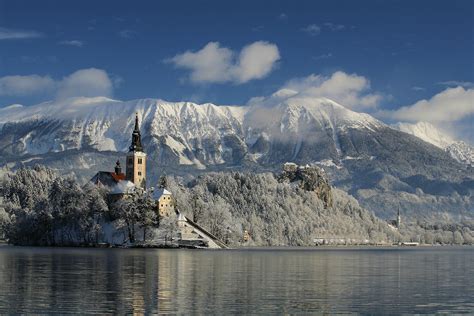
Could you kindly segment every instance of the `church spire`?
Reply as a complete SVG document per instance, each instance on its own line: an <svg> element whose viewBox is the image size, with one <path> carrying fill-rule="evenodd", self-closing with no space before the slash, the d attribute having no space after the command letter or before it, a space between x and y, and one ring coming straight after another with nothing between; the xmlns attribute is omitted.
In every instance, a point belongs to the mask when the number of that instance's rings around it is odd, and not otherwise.
<svg viewBox="0 0 474 316"><path fill-rule="evenodd" d="M400 207L398 207L397 216L397 227L400 231L401 225L401 220Z"/></svg>
<svg viewBox="0 0 474 316"><path fill-rule="evenodd" d="M135 125L134 132L138 132L139 134L139 125L138 118L138 114L136 111Z"/></svg>
<svg viewBox="0 0 474 316"><path fill-rule="evenodd" d="M131 152L138 151L142 152L143 151L143 147L141 141L141 136L139 128L138 113L136 113L135 123L135 127L133 132L132 133L132 142L130 148L129 146L129 151Z"/></svg>

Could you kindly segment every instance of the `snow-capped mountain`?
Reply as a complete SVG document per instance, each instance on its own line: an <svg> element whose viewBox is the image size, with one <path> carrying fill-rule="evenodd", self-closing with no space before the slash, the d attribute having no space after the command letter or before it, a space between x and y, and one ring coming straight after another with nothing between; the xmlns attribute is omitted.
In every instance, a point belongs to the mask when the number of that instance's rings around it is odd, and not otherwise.
<svg viewBox="0 0 474 316"><path fill-rule="evenodd" d="M394 128L406 133L413 135L446 151L458 162L466 164L470 166L474 166L474 148L468 144L462 141L457 141L444 133L431 124L426 122L419 122L414 124L408 123L398 123L391 126Z"/></svg>
<svg viewBox="0 0 474 316"><path fill-rule="evenodd" d="M0 124L3 128L0 142L3 153L18 155L30 154L34 155L60 151L94 149L100 151L126 151L129 145L131 132L133 128L135 113L139 115L146 145L151 153L158 146L163 161L170 159L178 165L224 164L226 137L236 135L242 137L242 122L244 111L238 107L230 107L207 104L199 105L185 102L175 103L148 99L124 102L103 98L77 98L66 102L49 102L29 107L19 108L20 107L0 109ZM206 147L202 157L199 152Z"/></svg>
<svg viewBox="0 0 474 316"><path fill-rule="evenodd" d="M294 160L306 155L306 151L315 149L324 154L318 155L325 159L333 159L338 162L343 159L339 136L351 129L372 131L386 125L366 114L353 112L328 99L291 98L275 106L269 107L218 106L211 104L197 104L185 102L172 103L159 100L148 99L124 102L103 98L77 98L72 100L56 102L49 102L29 107L9 107L0 110L0 126L3 126L0 141L2 153L12 155L35 155L62 151L92 149L100 151L127 151L133 126L135 113L139 115L144 133L144 141L150 152L157 154L161 164L170 165L193 165L200 168L211 165L230 164L240 163L243 158L255 161L265 158L271 158L262 146L266 143L285 143L285 147L291 146L291 154L280 158ZM319 148L307 148L321 142L327 144L323 151ZM309 162L316 162L318 157L312 157ZM335 154L327 156L327 151L331 151Z"/></svg>
<svg viewBox="0 0 474 316"><path fill-rule="evenodd" d="M451 144L455 142L455 140L444 133L438 130L435 126L430 123L426 122L408 123L401 122L391 126L401 131L415 136L419 138L440 148L445 148Z"/></svg>
<svg viewBox="0 0 474 316"><path fill-rule="evenodd" d="M169 102L153 99L144 99L124 102L105 98L80 98L48 102L28 107L16 106L0 109L0 164L14 167L43 163L64 172L72 172L83 179L88 179L98 170L111 170L115 159L122 158L130 143L135 114L139 115L143 141L148 157L148 178L152 184L161 173L170 172L184 175L209 170L245 170L262 171L279 169L284 162L291 161L300 164L315 164L323 167L337 186L353 194L361 203L381 216L390 216L401 200L413 214L420 210L432 212L443 211L460 214L472 211L474 185L472 169L455 161L443 150L433 146L418 138L396 130L367 114L354 112L331 100L324 98L303 97L287 91L248 106L223 106L185 102Z"/></svg>

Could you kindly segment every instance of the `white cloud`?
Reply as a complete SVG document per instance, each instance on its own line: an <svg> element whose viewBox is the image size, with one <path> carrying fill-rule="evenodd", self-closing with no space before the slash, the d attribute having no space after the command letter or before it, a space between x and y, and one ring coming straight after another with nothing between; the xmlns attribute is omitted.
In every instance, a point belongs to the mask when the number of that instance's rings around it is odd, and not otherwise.
<svg viewBox="0 0 474 316"><path fill-rule="evenodd" d="M315 56L312 57L313 60L317 60L326 59L333 57L333 54L331 53L326 53L328 54L323 54Z"/></svg>
<svg viewBox="0 0 474 316"><path fill-rule="evenodd" d="M219 42L210 42L202 49L196 52L188 51L182 54L178 54L169 60L171 62L177 67L191 70L190 79L194 82L224 82L229 80L230 78L228 74L232 65L233 52L229 48L220 47Z"/></svg>
<svg viewBox="0 0 474 316"><path fill-rule="evenodd" d="M268 75L274 68L276 63L280 58L280 54L276 45L262 41L257 41L242 48L238 56L235 52L225 47L221 47L218 42L210 42L200 50L195 52L189 51L175 56L165 61L172 63L178 68L183 68L191 71L189 78L192 82L199 83L216 83L231 82L241 84L256 79L260 79Z"/></svg>
<svg viewBox="0 0 474 316"><path fill-rule="evenodd" d="M79 70L64 78L59 82L56 94L57 98L61 99L71 97L84 97L107 96L111 96L113 91L113 85L107 73L103 70L92 68Z"/></svg>
<svg viewBox="0 0 474 316"><path fill-rule="evenodd" d="M78 47L82 47L84 44L84 42L79 40L65 40L67 41L63 41L59 42L60 45L73 46Z"/></svg>
<svg viewBox="0 0 474 316"><path fill-rule="evenodd" d="M424 91L425 89L425 88L418 86L413 86L411 89L415 91Z"/></svg>
<svg viewBox="0 0 474 316"><path fill-rule="evenodd" d="M255 79L261 79L270 73L274 67L276 62L280 59L279 51L276 45L261 41L258 41L244 47L240 53L238 64L232 67L232 70L236 78L238 83L243 83Z"/></svg>
<svg viewBox="0 0 474 316"><path fill-rule="evenodd" d="M262 25L257 25L259 26L252 27L252 31L255 32L262 32L264 28L264 26Z"/></svg>
<svg viewBox="0 0 474 316"><path fill-rule="evenodd" d="M461 81L452 80L448 81L438 82L439 85L441 85L449 87L455 87L460 86L464 88L474 88L474 84L473 82Z"/></svg>
<svg viewBox="0 0 474 316"><path fill-rule="evenodd" d="M286 20L288 19L288 15L284 13L282 13L278 15L278 19L282 20Z"/></svg>
<svg viewBox="0 0 474 316"><path fill-rule="evenodd" d="M136 34L136 32L128 29L126 29L119 31L118 34L120 37L127 39L129 39L135 36Z"/></svg>
<svg viewBox="0 0 474 316"><path fill-rule="evenodd" d="M111 96L113 92L113 85L111 79L105 71L99 69L91 68L79 70L60 80L55 80L48 76L31 75L23 76L6 76L0 78L0 95L9 96L25 96L38 95L42 94L51 96L55 95L57 98L80 97Z"/></svg>
<svg viewBox="0 0 474 316"><path fill-rule="evenodd" d="M324 22L324 26L328 28L332 31L339 31L345 29L345 26L341 24L336 24L329 22L325 23Z"/></svg>
<svg viewBox="0 0 474 316"><path fill-rule="evenodd" d="M50 92L55 88L55 83L53 79L48 76L30 75L25 76L6 76L0 78L0 95L13 96L24 96L28 95L41 94L46 92Z"/></svg>
<svg viewBox="0 0 474 316"><path fill-rule="evenodd" d="M319 34L321 31L321 27L315 24L311 24L301 29L304 33L305 32L311 36L315 36Z"/></svg>
<svg viewBox="0 0 474 316"><path fill-rule="evenodd" d="M26 30L16 30L0 27L0 40L13 39L17 39L38 38L43 36L43 34L41 33L36 31Z"/></svg>
<svg viewBox="0 0 474 316"><path fill-rule="evenodd" d="M433 123L448 122L455 122L466 118L474 114L474 89L466 89L460 86L453 88L448 88L432 97L430 100L421 100L411 105L402 107L394 111L383 111L379 113L379 116L396 120L416 122L417 121L425 121Z"/></svg>
<svg viewBox="0 0 474 316"><path fill-rule="evenodd" d="M303 78L296 78L289 81L283 86L283 89L295 91L302 95L317 97L325 97L333 100L348 108L359 110L375 109L383 97L377 93L370 93L370 81L364 77L354 74L348 74L339 70L329 77L325 76L312 74Z"/></svg>

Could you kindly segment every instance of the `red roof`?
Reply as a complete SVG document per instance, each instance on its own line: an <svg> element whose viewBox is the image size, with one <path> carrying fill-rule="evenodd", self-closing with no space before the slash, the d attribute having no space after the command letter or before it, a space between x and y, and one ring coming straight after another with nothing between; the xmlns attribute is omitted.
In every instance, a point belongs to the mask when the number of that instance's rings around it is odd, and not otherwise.
<svg viewBox="0 0 474 316"><path fill-rule="evenodd" d="M106 186L111 187L123 180L125 180L125 174L121 173L117 174L113 172L103 171L99 171L91 180L92 182L96 184L100 184Z"/></svg>
<svg viewBox="0 0 474 316"><path fill-rule="evenodd" d="M114 172L111 173L111 174L115 181L118 182L122 180L125 180L125 174L123 173L117 174Z"/></svg>

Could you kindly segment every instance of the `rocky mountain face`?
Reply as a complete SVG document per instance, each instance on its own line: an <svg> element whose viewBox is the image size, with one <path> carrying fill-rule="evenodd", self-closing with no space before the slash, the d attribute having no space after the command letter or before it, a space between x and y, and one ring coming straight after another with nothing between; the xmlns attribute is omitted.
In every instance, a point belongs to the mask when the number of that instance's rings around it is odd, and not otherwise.
<svg viewBox="0 0 474 316"><path fill-rule="evenodd" d="M318 197L319 199L323 201L325 208L332 207L333 205L333 197L329 180L322 170L320 168L313 166L299 166L293 163L285 163L282 172L278 177L278 181L282 183L288 183L297 185L301 189L314 192Z"/></svg>
<svg viewBox="0 0 474 316"><path fill-rule="evenodd" d="M162 173L187 175L219 170L278 171L283 163L290 161L302 165L314 165L323 168L335 186L348 192L357 198L361 204L383 217L393 217L399 205L406 214L426 218L447 213L454 218L474 216L474 176L472 167L458 162L446 151L419 138L389 127L367 114L354 112L328 99L290 96L249 106L222 106L184 102L173 103L160 100L147 99L124 102L103 98L80 98L45 103L27 107L16 106L0 109L0 164L11 168L42 163L66 173L72 173L85 181L99 170L112 170L115 160L122 159L130 144L135 114L140 118L143 144L148 155L148 183L154 183Z"/></svg>

